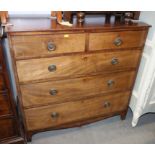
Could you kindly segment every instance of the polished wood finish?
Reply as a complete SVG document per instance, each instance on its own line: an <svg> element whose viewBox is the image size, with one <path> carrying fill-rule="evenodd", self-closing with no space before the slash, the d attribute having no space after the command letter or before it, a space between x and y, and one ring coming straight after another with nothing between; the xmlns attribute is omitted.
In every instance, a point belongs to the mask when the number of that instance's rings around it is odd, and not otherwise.
<svg viewBox="0 0 155 155"><path fill-rule="evenodd" d="M53 33L54 32L60 33L73 32L75 33L79 31L84 31L82 32L91 31L93 32L97 31L101 32L112 31L119 31L128 30L126 31L133 30L143 30L141 29L147 30L148 26L149 28L150 26L142 22L135 22L129 25L121 24L108 24L104 21L99 21L91 22L87 20L83 25L84 26L80 26L75 22L74 22L72 27L65 26L59 25L61 24L53 24L53 22L55 23L55 20L51 20L47 18L22 18L18 19L14 18L10 18L9 20L8 18L8 22L12 24L14 26L9 26L5 28L5 29L7 33L11 33L13 35L23 35L41 34L45 34L51 32ZM27 33L24 33L25 32Z"/></svg>
<svg viewBox="0 0 155 155"><path fill-rule="evenodd" d="M123 93L117 93L111 96L111 95L97 97L79 101L74 102L70 102L49 106L47 106L39 108L34 108L26 110L25 111L27 126L29 131L45 128L56 126L60 126L66 123L83 120L94 117L106 115L112 112L125 110L127 108L129 96L129 92L125 92ZM54 117L53 118L52 114L57 112L58 116ZM105 106L108 101L109 105Z"/></svg>
<svg viewBox="0 0 155 155"><path fill-rule="evenodd" d="M89 50L91 51L95 50L112 49L132 48L135 47L143 47L144 45L144 40L147 32L145 31L124 31L120 32L115 32L97 33L93 33L89 35ZM118 38L120 38L122 40L122 44L120 46L116 46L114 43L114 41Z"/></svg>
<svg viewBox="0 0 155 155"><path fill-rule="evenodd" d="M0 63L1 67L0 76L0 143L24 143L25 141L23 137L22 138L21 126L19 125L19 121L17 115L16 106L13 97L13 93L12 95L10 80L8 71L6 67L6 60L4 54L4 50L3 52L1 41L3 40L0 40Z"/></svg>
<svg viewBox="0 0 155 155"><path fill-rule="evenodd" d="M68 56L55 57L51 58L34 59L17 61L16 63L19 80L21 82L29 82L34 80L51 79L49 80L69 77L74 77L84 75L96 74L100 74L117 70L134 69L137 67L138 61L141 55L140 51L138 50L126 50L126 51L99 53L87 54L83 54ZM54 71L49 71L48 67L53 64L56 68ZM114 59L118 59L116 60L116 64L112 64Z"/></svg>
<svg viewBox="0 0 155 155"><path fill-rule="evenodd" d="M4 139L3 140L9 137L9 138L12 137L18 136L17 130L15 129L15 125L14 124L16 123L14 119L1 119L0 122L0 139Z"/></svg>
<svg viewBox="0 0 155 155"><path fill-rule="evenodd" d="M124 119L128 108L128 105L139 64L147 33L150 26L141 22L135 22L130 24L110 23L108 24L103 21L91 23L87 20L81 27L74 22L72 27L63 26L49 19L11 19L8 21L15 26L5 28L8 36L13 63L20 107L22 114L25 131L27 139L30 141L33 134L41 131L79 126L92 122L116 115L120 115L122 119ZM48 43L49 41L57 45L50 44L49 48L53 50L48 52Z"/></svg>
<svg viewBox="0 0 155 155"><path fill-rule="evenodd" d="M0 74L0 93L2 93L5 89L4 79L2 74Z"/></svg>
<svg viewBox="0 0 155 155"><path fill-rule="evenodd" d="M139 19L140 15L141 12L139 11L134 11L134 19L137 20Z"/></svg>
<svg viewBox="0 0 155 155"><path fill-rule="evenodd" d="M105 93L119 91L130 90L133 84L133 80L135 76L135 72L133 71L134 72L130 72L116 73L114 74L101 76L101 75L97 76L93 76L89 77L79 78L64 80L49 82L48 82L33 84L22 85L21 87L21 91L23 103L23 106L26 107L45 105L49 104L58 103L62 103L68 101L72 101L83 98L97 95ZM58 94L52 95L50 94L50 90L56 90ZM111 79L114 83L110 86L108 84L108 83Z"/></svg>
<svg viewBox="0 0 155 155"><path fill-rule="evenodd" d="M85 34L71 34L65 33L67 34L62 34L54 35L56 34L50 35L39 35L21 36L15 36L11 38L13 47L15 53L15 57L18 59L35 57L42 56L50 56L61 53L66 53L83 52L85 49ZM51 42L56 46L55 49L50 51L48 48L48 43L52 43Z"/></svg>
<svg viewBox="0 0 155 155"><path fill-rule="evenodd" d="M0 94L0 115L2 116L3 115L7 115L12 113L11 106L9 102L9 99L8 94L4 93Z"/></svg>

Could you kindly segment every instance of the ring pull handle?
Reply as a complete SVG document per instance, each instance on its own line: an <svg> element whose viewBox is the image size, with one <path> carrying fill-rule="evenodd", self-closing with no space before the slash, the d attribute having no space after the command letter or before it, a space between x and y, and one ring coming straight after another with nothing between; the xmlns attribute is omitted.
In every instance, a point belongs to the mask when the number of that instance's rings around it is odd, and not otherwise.
<svg viewBox="0 0 155 155"><path fill-rule="evenodd" d="M48 42L47 47L48 51L55 51L56 49L56 45L52 42Z"/></svg>
<svg viewBox="0 0 155 155"><path fill-rule="evenodd" d="M112 58L111 63L113 65L115 65L119 63L119 60L116 58Z"/></svg>
<svg viewBox="0 0 155 155"><path fill-rule="evenodd" d="M49 72L53 72L56 71L57 68L56 65L51 64L51 66L50 64L48 68Z"/></svg>
<svg viewBox="0 0 155 155"><path fill-rule="evenodd" d="M56 89L52 89L49 91L50 95L54 96L57 95L58 91Z"/></svg>
<svg viewBox="0 0 155 155"><path fill-rule="evenodd" d="M104 108L107 108L111 106L111 103L109 101L105 101L103 104Z"/></svg>
<svg viewBox="0 0 155 155"><path fill-rule="evenodd" d="M57 112L52 112L51 115L52 120L53 119L57 119L59 117L59 113Z"/></svg>
<svg viewBox="0 0 155 155"><path fill-rule="evenodd" d="M119 46L121 46L123 42L121 38L116 38L114 41L114 45L118 47Z"/></svg>
<svg viewBox="0 0 155 155"><path fill-rule="evenodd" d="M109 80L107 83L108 87L112 87L115 83L115 81L113 80Z"/></svg>

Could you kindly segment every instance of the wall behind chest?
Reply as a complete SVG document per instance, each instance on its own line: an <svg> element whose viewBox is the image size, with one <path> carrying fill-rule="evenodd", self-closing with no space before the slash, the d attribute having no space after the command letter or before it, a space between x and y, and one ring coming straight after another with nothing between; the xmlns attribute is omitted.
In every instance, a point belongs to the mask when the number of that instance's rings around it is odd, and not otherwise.
<svg viewBox="0 0 155 155"><path fill-rule="evenodd" d="M130 102L130 106L133 112L133 118L132 125L135 126L136 126L141 115L142 115L149 112L155 112L155 101L154 97L155 91L154 83L155 79L155 62L154 64L155 56L155 48L154 44L155 40L155 21L153 20L155 17L155 12L151 11L143 11L145 12L141 12L140 19L142 21L146 22L152 26L149 31L145 46L138 74L134 88L132 97Z"/></svg>

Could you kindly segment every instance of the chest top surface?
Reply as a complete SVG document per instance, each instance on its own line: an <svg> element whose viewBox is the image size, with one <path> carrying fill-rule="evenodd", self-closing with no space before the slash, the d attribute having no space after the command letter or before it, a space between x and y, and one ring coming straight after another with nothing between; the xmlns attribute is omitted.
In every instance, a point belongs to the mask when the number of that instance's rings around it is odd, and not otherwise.
<svg viewBox="0 0 155 155"><path fill-rule="evenodd" d="M75 22L74 22L72 27L64 26L61 25L56 23L55 20L54 20L47 18L13 18L8 20L8 24L9 23L13 26L9 26L6 28L6 32L10 33L21 32L44 32L49 31L53 32L58 31L90 31L95 29L96 30L106 31L117 30L126 30L145 29L151 26L142 22L136 21L131 24L109 23L110 24L108 24L101 20L101 21L85 22L82 26L79 25Z"/></svg>

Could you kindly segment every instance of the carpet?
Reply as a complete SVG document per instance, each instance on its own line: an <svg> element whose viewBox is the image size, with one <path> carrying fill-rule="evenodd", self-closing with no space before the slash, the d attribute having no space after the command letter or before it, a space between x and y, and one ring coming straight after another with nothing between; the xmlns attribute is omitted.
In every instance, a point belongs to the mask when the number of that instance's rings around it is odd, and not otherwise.
<svg viewBox="0 0 155 155"><path fill-rule="evenodd" d="M32 141L31 144L155 144L155 114L146 114L140 118L138 124L134 129L131 125L132 117L132 113L130 109L129 110L126 119L122 121L119 116L112 117L104 120L87 125L81 127L75 128L64 129L62 130L49 131L36 134L32 137Z"/></svg>

